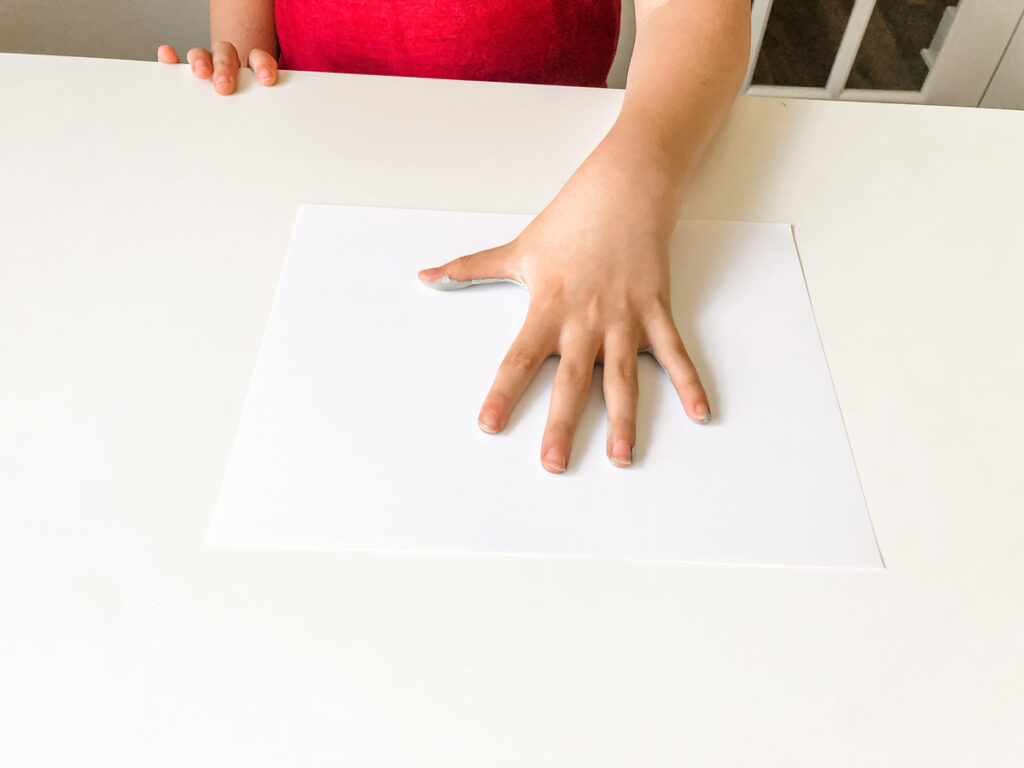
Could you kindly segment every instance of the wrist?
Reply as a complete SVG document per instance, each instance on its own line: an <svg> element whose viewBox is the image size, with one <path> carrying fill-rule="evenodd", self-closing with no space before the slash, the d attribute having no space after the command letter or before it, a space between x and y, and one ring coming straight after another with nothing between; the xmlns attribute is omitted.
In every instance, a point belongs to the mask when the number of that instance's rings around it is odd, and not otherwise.
<svg viewBox="0 0 1024 768"><path fill-rule="evenodd" d="M670 150L651 140L651 136L617 122L579 169L578 174L595 179L603 186L620 190L621 199L632 209L650 217L669 232L674 227L688 175L680 166L679 158L673 156Z"/></svg>

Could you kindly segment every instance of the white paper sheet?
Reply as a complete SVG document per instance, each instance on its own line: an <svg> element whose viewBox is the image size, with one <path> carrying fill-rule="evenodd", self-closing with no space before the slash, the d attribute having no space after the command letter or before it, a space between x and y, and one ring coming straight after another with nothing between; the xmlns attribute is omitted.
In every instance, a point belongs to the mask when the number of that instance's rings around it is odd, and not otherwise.
<svg viewBox="0 0 1024 768"><path fill-rule="evenodd" d="M301 208L208 540L217 545L339 547L488 552L718 562L877 567L881 564L788 225L681 221L672 242L673 300L677 322L709 394L714 420L710 425L694 425L686 417L667 376L648 355L641 355L638 442L634 466L625 470L612 467L603 453L607 426L597 374L567 474L545 473L537 458L556 359L548 360L501 435L484 435L475 424L479 406L528 306L527 291L501 283L442 293L418 283L416 270L510 240L530 221L528 216L305 205Z"/></svg>

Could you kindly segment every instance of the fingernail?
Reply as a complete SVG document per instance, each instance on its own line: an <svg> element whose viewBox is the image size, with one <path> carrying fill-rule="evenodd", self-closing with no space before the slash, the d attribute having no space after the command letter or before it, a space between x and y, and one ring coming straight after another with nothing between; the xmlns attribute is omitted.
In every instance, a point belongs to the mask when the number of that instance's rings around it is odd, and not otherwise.
<svg viewBox="0 0 1024 768"><path fill-rule="evenodd" d="M542 465L548 471L554 473L561 473L565 471L567 464L567 459L564 452L559 447L551 447L546 451L542 457Z"/></svg>
<svg viewBox="0 0 1024 768"><path fill-rule="evenodd" d="M480 429L486 433L491 434L497 433L500 428L500 422L497 413L490 409L486 409L480 413L478 420L478 425Z"/></svg>
<svg viewBox="0 0 1024 768"><path fill-rule="evenodd" d="M622 468L629 467L632 462L632 447L629 442L623 439L618 439L613 445L609 457L610 461L614 466Z"/></svg>
<svg viewBox="0 0 1024 768"><path fill-rule="evenodd" d="M709 423L711 418L710 410L707 404L703 403L697 403L694 407L695 418L691 416L691 420L697 423Z"/></svg>

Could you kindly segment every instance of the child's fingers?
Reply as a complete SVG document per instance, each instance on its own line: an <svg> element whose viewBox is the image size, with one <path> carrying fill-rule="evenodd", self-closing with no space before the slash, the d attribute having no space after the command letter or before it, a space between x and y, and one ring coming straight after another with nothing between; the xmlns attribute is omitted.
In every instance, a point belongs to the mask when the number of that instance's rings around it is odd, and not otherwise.
<svg viewBox="0 0 1024 768"><path fill-rule="evenodd" d="M240 65L238 54L234 46L228 42L219 42L214 44L211 50L213 66L213 80L214 90L221 95L228 95L234 92L237 81L237 75Z"/></svg>
<svg viewBox="0 0 1024 768"><path fill-rule="evenodd" d="M549 472L557 474L566 470L571 452L574 436L588 396L600 339L583 338L561 346L561 354L552 389L548 417L542 441L541 456L542 466Z"/></svg>
<svg viewBox="0 0 1024 768"><path fill-rule="evenodd" d="M604 344L603 385L609 428L605 454L616 467L627 467L631 465L636 436L637 404L638 400L637 343L635 335L624 330L615 329L607 332Z"/></svg>
<svg viewBox="0 0 1024 768"><path fill-rule="evenodd" d="M266 86L270 86L276 84L278 71L276 59L267 51L260 49L252 49L249 53L249 68L253 71L260 83Z"/></svg>
<svg viewBox="0 0 1024 768"><path fill-rule="evenodd" d="M166 64L176 64L180 63L180 60L174 49L168 45L162 45L158 47L157 56L158 62Z"/></svg>
<svg viewBox="0 0 1024 768"><path fill-rule="evenodd" d="M226 96L235 90L240 63L236 48L230 42L215 43L211 51L199 48L190 49L187 53L186 59L194 75L202 79L213 77L215 91ZM262 85L274 85L278 78L278 69L276 59L267 51L260 49L252 49L249 54L249 65ZM157 58L160 63L175 64L180 63L180 59L172 47L168 45L158 47Z"/></svg>
<svg viewBox="0 0 1024 768"><path fill-rule="evenodd" d="M515 340L509 349L496 375L492 386L481 408L478 418L478 426L487 433L495 433L504 428L514 407L544 361L554 350L558 329L553 327L547 319L537 313L528 313L526 320Z"/></svg>
<svg viewBox="0 0 1024 768"><path fill-rule="evenodd" d="M201 79L208 79L213 73L213 65L210 52L199 48L194 48L187 52L186 59L194 75Z"/></svg>
<svg viewBox="0 0 1024 768"><path fill-rule="evenodd" d="M709 422L711 416L707 397L695 368L686 351L677 329L668 310L659 309L649 321L647 328L647 333L654 356L669 375L687 414L691 420L702 423Z"/></svg>

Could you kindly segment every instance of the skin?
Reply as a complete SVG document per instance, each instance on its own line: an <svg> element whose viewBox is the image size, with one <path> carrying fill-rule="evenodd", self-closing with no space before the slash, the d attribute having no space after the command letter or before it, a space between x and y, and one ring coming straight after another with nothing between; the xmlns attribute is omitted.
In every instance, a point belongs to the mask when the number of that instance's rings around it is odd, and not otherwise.
<svg viewBox="0 0 1024 768"><path fill-rule="evenodd" d="M600 363L609 425L606 452L614 466L629 467L636 441L638 351L647 347L670 376L687 416L698 424L710 421L709 401L673 321L670 294L668 244L688 181L742 84L749 53L750 17L748 0L636 0L637 34L622 109L611 130L539 216L513 241L418 273L427 285L445 277L458 281L501 278L518 280L529 288L530 304L524 324L501 364L480 411L477 423L485 433L498 433L504 428L517 402L547 356L560 356L539 458L549 473L565 472L596 363ZM265 86L277 82L273 0L211 0L211 34L216 42L210 51L194 49L186 57L197 77L211 79L218 94L234 92L240 63L245 60ZM157 54L160 61L178 63L175 51L164 45Z"/></svg>
<svg viewBox="0 0 1024 768"><path fill-rule="evenodd" d="M262 85L271 87L278 81L278 48L274 16L274 0L210 0L210 25L212 45L210 49L192 48L187 52L186 60L196 77L211 80L215 91L221 95L230 95L236 90L240 66L248 66ZM168 64L180 64L179 56L171 46L163 45L158 48L157 61Z"/></svg>

